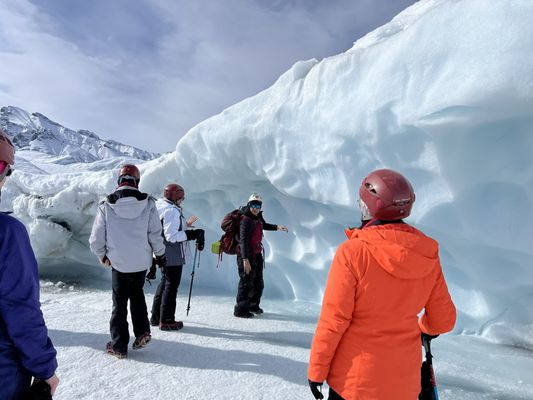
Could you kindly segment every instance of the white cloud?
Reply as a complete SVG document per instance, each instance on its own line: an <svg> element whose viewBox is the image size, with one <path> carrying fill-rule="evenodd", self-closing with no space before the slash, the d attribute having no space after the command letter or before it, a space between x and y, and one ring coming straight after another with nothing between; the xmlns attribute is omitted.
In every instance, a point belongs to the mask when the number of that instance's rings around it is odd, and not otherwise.
<svg viewBox="0 0 533 400"><path fill-rule="evenodd" d="M278 76L298 60L332 55L345 50L363 33L389 19L412 1L343 0L324 2L255 2L240 0L218 1L172 2L161 0L147 0L136 2L121 0L110 2L102 0L74 3L57 0L38 2L0 0L0 105L13 105L41 113L73 129L90 129L105 138L111 138L154 151L173 150L178 139L195 124L245 97L251 96L273 83Z"/></svg>

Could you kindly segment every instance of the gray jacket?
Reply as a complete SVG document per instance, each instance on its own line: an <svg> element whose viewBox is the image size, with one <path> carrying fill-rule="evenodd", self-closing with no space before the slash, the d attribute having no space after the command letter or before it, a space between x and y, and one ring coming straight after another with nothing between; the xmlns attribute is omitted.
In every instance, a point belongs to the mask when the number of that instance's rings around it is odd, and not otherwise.
<svg viewBox="0 0 533 400"><path fill-rule="evenodd" d="M153 253L157 256L163 255L165 251L162 235L162 228L156 208L154 199L134 188L125 186L120 188L100 203L89 240L91 251L101 260L105 255L110 261L113 268L121 272L128 273L138 272L148 269L151 265Z"/></svg>
<svg viewBox="0 0 533 400"><path fill-rule="evenodd" d="M184 242L188 239L185 232L186 224L181 208L170 201L163 199L158 199L156 205L163 228L163 236L166 249L165 253L167 261L167 266L176 266L185 264Z"/></svg>

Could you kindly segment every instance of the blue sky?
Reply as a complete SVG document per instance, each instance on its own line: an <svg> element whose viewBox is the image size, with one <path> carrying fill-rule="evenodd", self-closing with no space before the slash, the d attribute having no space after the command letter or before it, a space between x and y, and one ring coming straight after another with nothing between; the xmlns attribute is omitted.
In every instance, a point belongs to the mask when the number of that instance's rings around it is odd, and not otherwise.
<svg viewBox="0 0 533 400"><path fill-rule="evenodd" d="M17 106L32 112L40 112L69 128L92 130L103 138L117 140L153 151L172 151L180 137L196 124L227 107L268 87L296 61L314 58L319 59L345 51L361 36L386 22L414 1L408 0L95 0L88 1L58 0L0 0L0 104Z"/></svg>

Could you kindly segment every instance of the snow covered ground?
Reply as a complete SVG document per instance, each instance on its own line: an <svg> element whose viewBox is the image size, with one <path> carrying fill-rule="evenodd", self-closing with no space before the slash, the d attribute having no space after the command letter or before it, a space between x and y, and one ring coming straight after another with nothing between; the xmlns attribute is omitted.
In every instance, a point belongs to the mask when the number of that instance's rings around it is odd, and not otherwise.
<svg viewBox="0 0 533 400"><path fill-rule="evenodd" d="M104 353L105 344L109 340L108 323L111 311L111 289L81 289L44 282L42 292L42 304L50 335L58 350L59 374L62 381L55 398L59 400L144 399L231 400L312 399L307 384L306 372L310 346L319 310L318 304L295 301L265 300L263 306L266 313L249 321L232 317L234 297L226 293L207 295L213 289L195 288L190 315L186 317L186 310L188 282L185 278L178 297L177 316L183 319L185 326L180 332L164 332L154 329L152 342L142 350L129 350L128 359L119 360ZM533 396L533 352L506 346L495 345L478 338L459 335L446 335L433 342L434 364L442 400L530 400ZM150 306L154 291L154 287L148 289L147 301Z"/></svg>

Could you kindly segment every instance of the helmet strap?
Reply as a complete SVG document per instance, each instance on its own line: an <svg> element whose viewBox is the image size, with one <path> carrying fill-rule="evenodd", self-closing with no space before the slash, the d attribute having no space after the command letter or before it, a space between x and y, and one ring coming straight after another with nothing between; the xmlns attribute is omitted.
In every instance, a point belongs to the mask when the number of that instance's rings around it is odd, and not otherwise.
<svg viewBox="0 0 533 400"><path fill-rule="evenodd" d="M360 198L358 201L359 206L361 213L361 221L367 221L372 219L373 217L370 212L365 202Z"/></svg>

